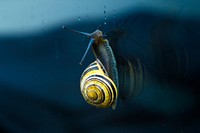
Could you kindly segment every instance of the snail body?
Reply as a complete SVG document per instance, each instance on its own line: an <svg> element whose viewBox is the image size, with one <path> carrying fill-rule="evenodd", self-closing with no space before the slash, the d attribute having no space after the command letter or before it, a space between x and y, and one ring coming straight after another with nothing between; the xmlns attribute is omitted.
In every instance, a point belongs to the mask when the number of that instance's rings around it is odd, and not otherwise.
<svg viewBox="0 0 200 133"><path fill-rule="evenodd" d="M119 87L118 74L117 65L114 54L110 46L109 47L109 43L107 39L105 39L99 44L94 44L92 47L94 55L95 55L96 59L100 60L107 71L109 76L113 81L117 87L117 88Z"/></svg>

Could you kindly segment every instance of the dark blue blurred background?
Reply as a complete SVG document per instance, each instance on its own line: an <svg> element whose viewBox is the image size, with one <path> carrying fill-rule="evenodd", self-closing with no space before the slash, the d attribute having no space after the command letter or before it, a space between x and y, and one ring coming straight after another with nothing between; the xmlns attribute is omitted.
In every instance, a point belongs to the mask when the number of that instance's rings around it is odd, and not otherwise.
<svg viewBox="0 0 200 133"><path fill-rule="evenodd" d="M95 1L89 0L85 1L77 0L54 0L14 1L10 0L4 1L0 1L0 131L11 133L25 133L29 132L38 133L49 133L84 132L88 133L113 132L137 132L142 133L146 132L161 133L159 132L183 133L200 132L199 95L200 65L200 2L193 0L188 1L184 0L162 0L158 1L138 0L128 0L124 1L116 0L111 0ZM102 31L106 33L112 47L116 56L122 56L130 60L134 58L139 59L145 68L145 80L144 88L140 94L125 101L119 101L116 110L108 109L98 109L87 104L81 96L79 85L79 80L82 72L95 58L90 51L81 67L79 63L87 46L89 39L61 29L61 25L65 25L77 30L88 32L93 32L101 23Z"/></svg>

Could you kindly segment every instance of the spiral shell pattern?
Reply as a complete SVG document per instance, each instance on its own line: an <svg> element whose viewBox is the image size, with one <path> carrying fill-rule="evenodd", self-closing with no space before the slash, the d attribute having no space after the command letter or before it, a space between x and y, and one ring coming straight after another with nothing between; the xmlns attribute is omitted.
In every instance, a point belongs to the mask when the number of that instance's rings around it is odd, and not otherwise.
<svg viewBox="0 0 200 133"><path fill-rule="evenodd" d="M106 108L111 106L114 108L115 108L118 95L118 91L116 86L112 80L109 77L106 70L100 61L98 59L92 63L86 68L81 77L80 82L80 86L81 92L85 100L90 104L97 107L102 108Z"/></svg>

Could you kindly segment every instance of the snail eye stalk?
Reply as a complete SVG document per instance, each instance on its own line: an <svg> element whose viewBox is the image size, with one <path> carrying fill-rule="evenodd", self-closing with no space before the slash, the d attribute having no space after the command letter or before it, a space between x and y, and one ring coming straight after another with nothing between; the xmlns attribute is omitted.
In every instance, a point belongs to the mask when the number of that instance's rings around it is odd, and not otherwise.
<svg viewBox="0 0 200 133"><path fill-rule="evenodd" d="M82 63L84 60L90 48L94 42L94 40L95 39L91 38L87 48L79 64L82 65Z"/></svg>
<svg viewBox="0 0 200 133"><path fill-rule="evenodd" d="M78 31L71 29L65 26L62 26L63 29L73 32L79 34L89 37L91 37L91 34L89 33Z"/></svg>

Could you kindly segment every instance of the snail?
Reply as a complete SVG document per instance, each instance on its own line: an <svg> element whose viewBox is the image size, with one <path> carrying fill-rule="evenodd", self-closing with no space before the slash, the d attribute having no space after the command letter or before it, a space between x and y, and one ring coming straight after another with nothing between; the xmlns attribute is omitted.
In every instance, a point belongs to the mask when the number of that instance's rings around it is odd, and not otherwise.
<svg viewBox="0 0 200 133"><path fill-rule="evenodd" d="M91 46L96 59L96 60L88 66L82 74L80 81L80 89L83 96L86 101L90 104L99 108L107 108L112 106L113 109L115 109L117 104L118 92L119 83L118 79L118 75L117 66L114 54L110 46L109 47L109 42L106 38L105 40L101 30L98 29L92 33L87 33L74 30L68 28L64 26L63 25L63 29L66 29L73 32L84 35L90 38L90 41L86 50L80 62L81 65L83 62Z"/></svg>
<svg viewBox="0 0 200 133"><path fill-rule="evenodd" d="M113 34L113 36L110 36L110 45L108 40L103 38L106 36L98 29L92 33L87 33L73 30L64 26L62 28L76 33L84 35L90 38L90 41L86 50L80 62L82 64L91 46L96 60L89 65L84 71L81 76L80 81L80 89L84 99L88 103L99 108L107 108L112 107L113 111L116 107L118 99L123 103L128 100L134 96L138 95L144 87L144 83L146 80L147 71L138 58L127 58L120 55L120 49L116 50L117 48L118 41L122 34L119 35ZM110 46L111 43L112 49ZM115 51L115 56L114 54Z"/></svg>

